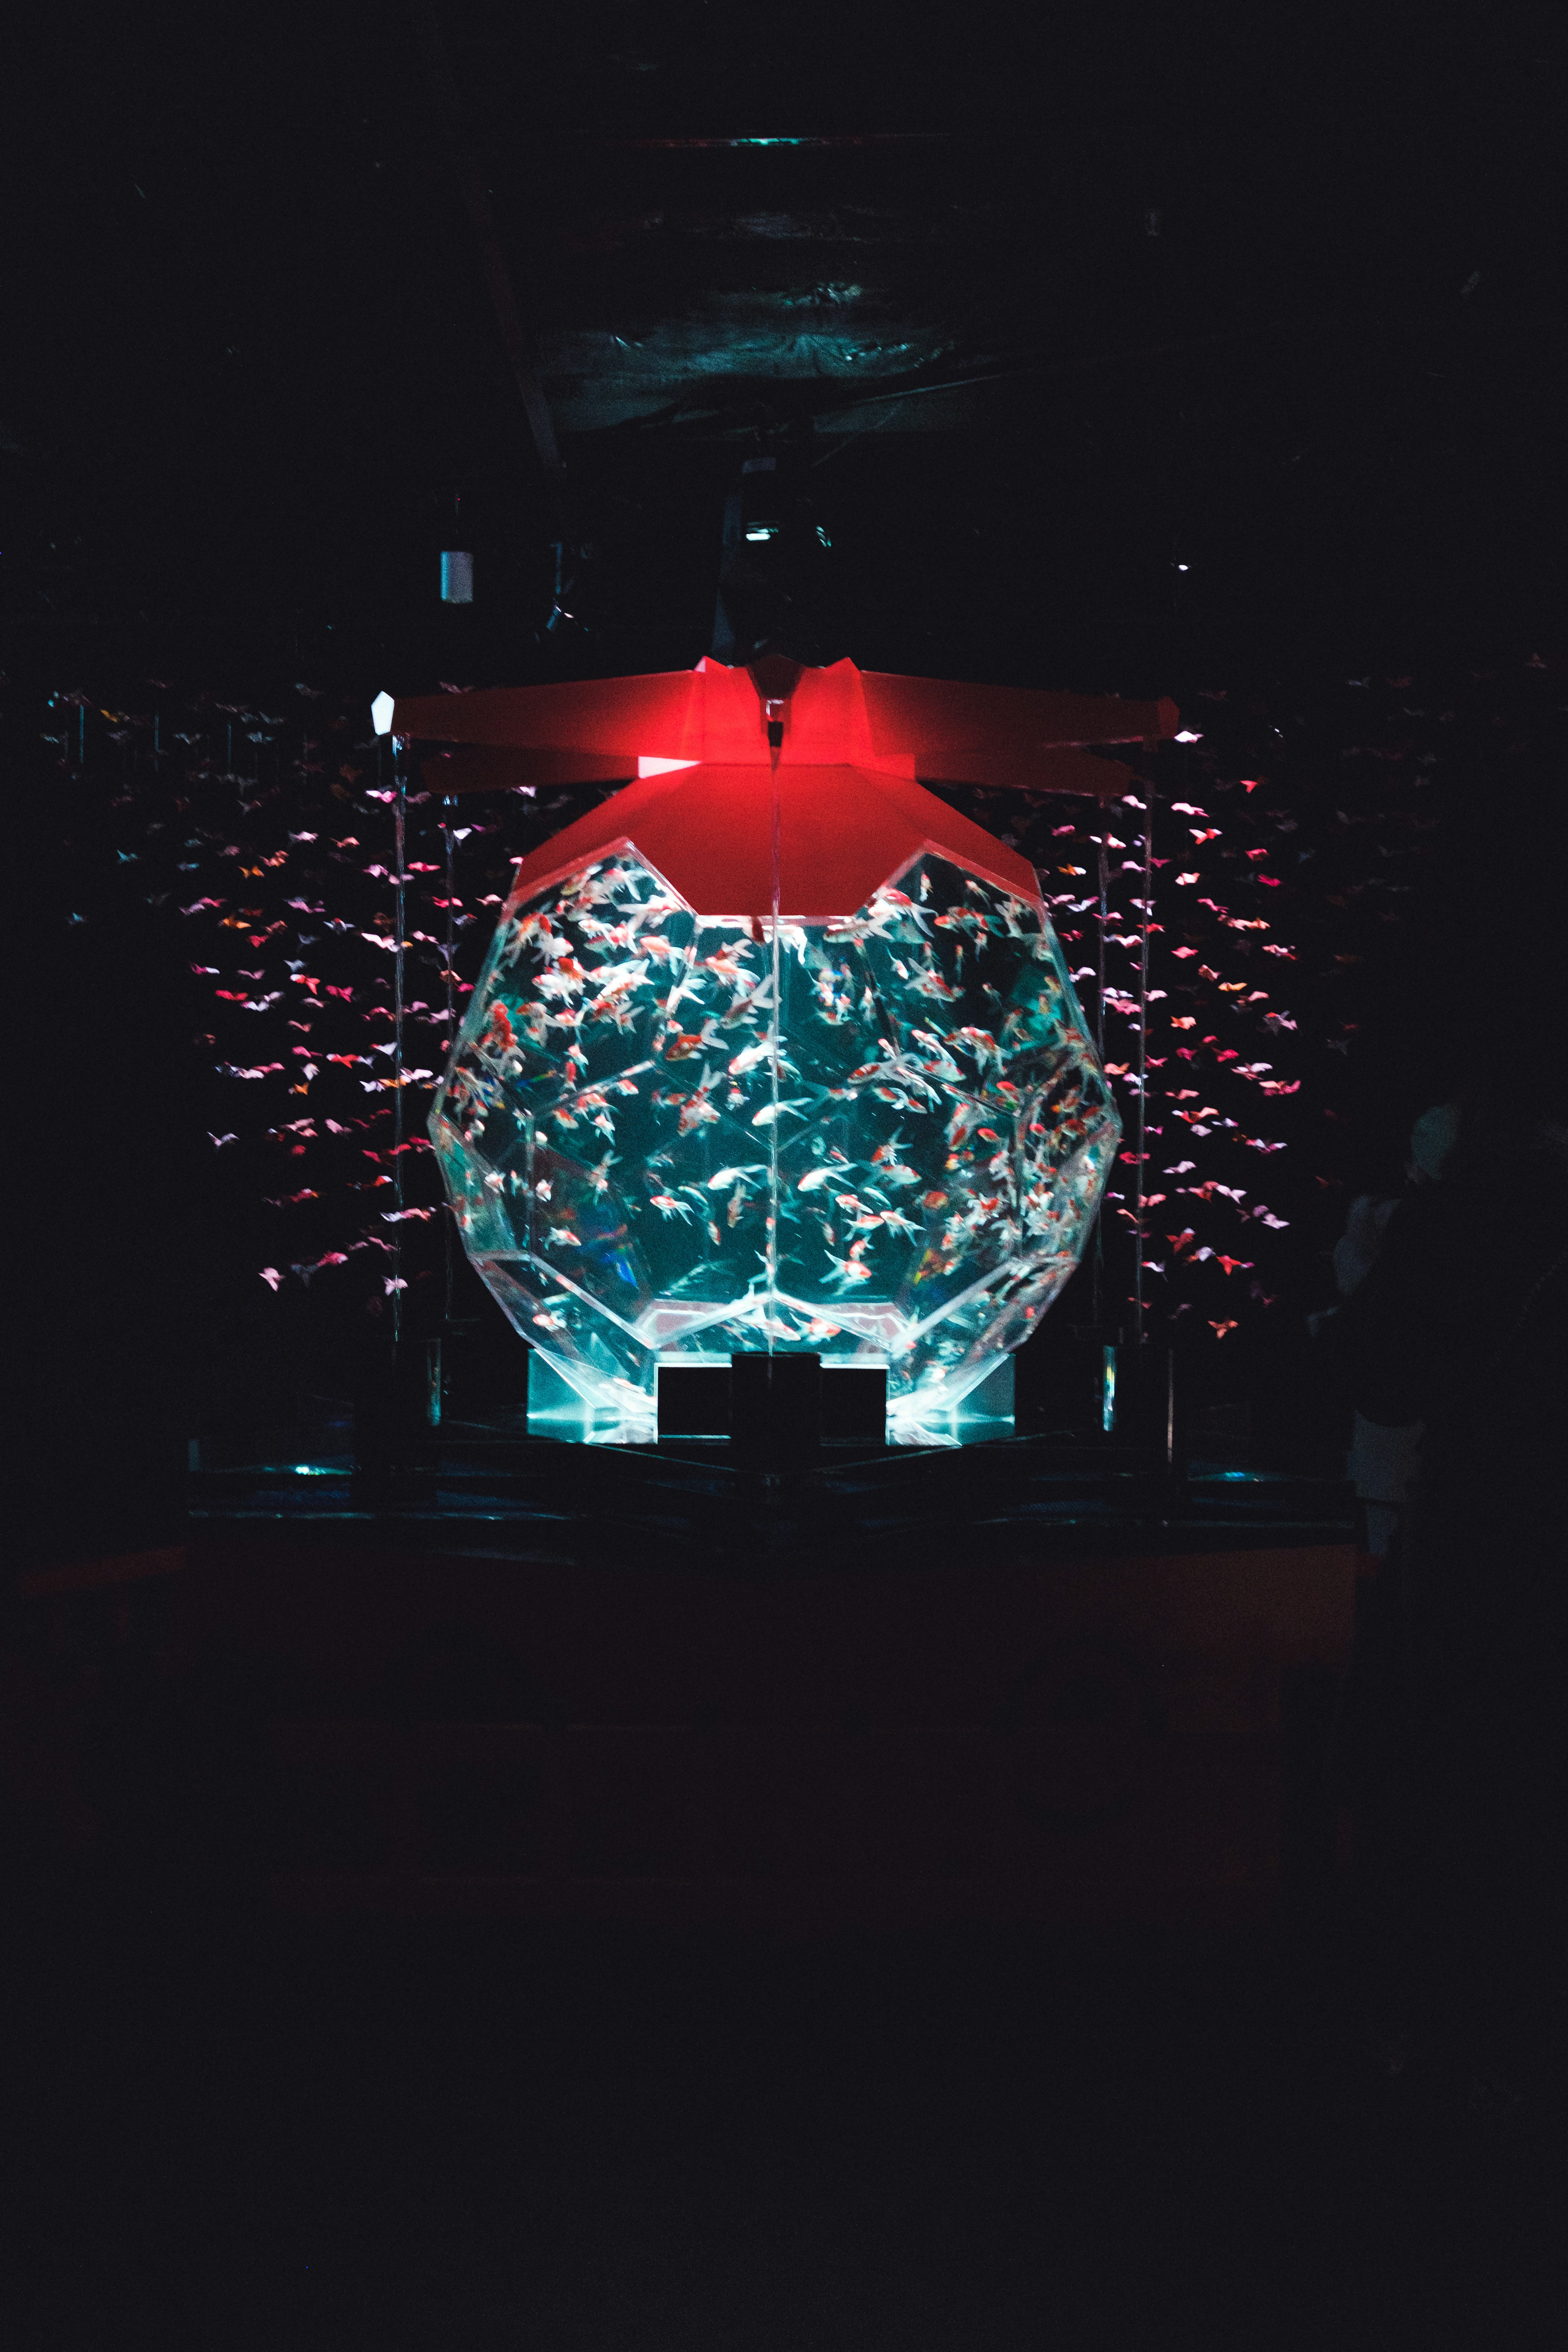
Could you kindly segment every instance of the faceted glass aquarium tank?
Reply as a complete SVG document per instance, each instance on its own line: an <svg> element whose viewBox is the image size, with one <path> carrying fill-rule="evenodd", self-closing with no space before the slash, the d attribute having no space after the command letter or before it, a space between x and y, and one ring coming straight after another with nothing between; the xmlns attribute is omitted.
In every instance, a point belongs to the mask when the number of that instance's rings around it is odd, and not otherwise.
<svg viewBox="0 0 1568 2352"><path fill-rule="evenodd" d="M922 1444L1035 1328L1080 1259L1120 1137L1120 1119L1041 902L927 846L848 915L702 914L624 835L615 847L540 882L538 852L520 867L436 1098L430 1129L467 1255L518 1331L594 1412L598 1433L627 1443L654 1438L658 1363L726 1361L734 1351L810 1349L831 1365L885 1366L891 1439ZM772 903L790 903L779 869L776 772Z"/></svg>

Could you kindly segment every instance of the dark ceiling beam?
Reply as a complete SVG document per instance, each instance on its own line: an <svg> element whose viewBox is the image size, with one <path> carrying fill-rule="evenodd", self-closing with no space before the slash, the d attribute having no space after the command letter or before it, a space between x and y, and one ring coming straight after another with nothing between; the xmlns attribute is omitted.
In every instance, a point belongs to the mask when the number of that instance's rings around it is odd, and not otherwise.
<svg viewBox="0 0 1568 2352"><path fill-rule="evenodd" d="M481 268L502 341L546 479L559 537L564 502L564 467L551 414L539 383L530 340L522 320L505 253L497 233L476 152L467 136L461 103L442 37L437 12L430 0L412 0L412 15L423 53L432 95L475 239Z"/></svg>
<svg viewBox="0 0 1568 2352"><path fill-rule="evenodd" d="M694 396L613 425L584 430L601 436L626 436L654 428L681 431L705 426L711 430L727 419L748 420L771 394L774 405L819 419L862 410L872 412L923 396L1030 379L1063 378L1113 367L1129 367L1157 358L1189 355L1238 343L1264 342L1270 335L1309 335L1325 338L1354 331L1356 321L1345 317L1303 316L1257 320L1207 334L1061 359L1022 362L958 377L939 377L913 384L892 378L885 389L842 394L821 379L756 380L723 401L703 405ZM1430 312L1412 312L1377 323L1410 326L1425 323Z"/></svg>
<svg viewBox="0 0 1568 2352"><path fill-rule="evenodd" d="M951 140L952 134L942 131L902 131L879 133L805 135L754 134L718 136L622 136L589 131L562 135L585 140L595 145L616 150L782 149L857 148L901 143L932 143Z"/></svg>

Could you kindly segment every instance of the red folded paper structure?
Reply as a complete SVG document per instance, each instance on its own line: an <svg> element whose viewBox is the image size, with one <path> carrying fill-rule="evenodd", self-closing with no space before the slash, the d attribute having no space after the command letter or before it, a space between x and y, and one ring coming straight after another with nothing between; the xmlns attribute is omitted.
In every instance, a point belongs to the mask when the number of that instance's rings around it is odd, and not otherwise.
<svg viewBox="0 0 1568 2352"><path fill-rule="evenodd" d="M526 894L546 887L588 857L633 845L695 913L763 915L774 908L774 776L779 798L780 911L802 919L848 915L930 848L1015 893L1038 895L1031 866L918 784L917 780L1119 798L1134 782L1130 769L1087 748L1172 737L1180 716L1172 701L1137 702L862 672L847 659L820 669L770 656L743 669L704 659L693 670L413 698L380 705L383 732L464 747L424 761L425 782L441 793L639 780L532 852L518 873Z"/></svg>

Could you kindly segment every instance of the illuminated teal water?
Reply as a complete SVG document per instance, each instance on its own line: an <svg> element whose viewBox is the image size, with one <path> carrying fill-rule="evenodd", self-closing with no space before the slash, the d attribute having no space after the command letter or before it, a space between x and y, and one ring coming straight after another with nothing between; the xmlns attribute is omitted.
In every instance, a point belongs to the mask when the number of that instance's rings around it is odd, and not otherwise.
<svg viewBox="0 0 1568 2352"><path fill-rule="evenodd" d="M693 917L633 851L594 863L538 899L507 903L435 1101L430 1129L468 1255L517 1329L623 1438L652 1436L658 1359L723 1359L745 1348L809 1349L833 1361L886 1364L892 1434L917 1440L1031 1332L1082 1254L1120 1135L1120 1122L1051 925L1040 908L931 856L849 920L809 924Z"/></svg>

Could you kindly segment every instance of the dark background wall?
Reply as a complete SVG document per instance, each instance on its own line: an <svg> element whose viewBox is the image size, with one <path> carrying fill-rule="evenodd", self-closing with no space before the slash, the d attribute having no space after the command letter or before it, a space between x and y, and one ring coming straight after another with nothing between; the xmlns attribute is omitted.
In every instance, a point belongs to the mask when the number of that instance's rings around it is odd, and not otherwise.
<svg viewBox="0 0 1568 2352"><path fill-rule="evenodd" d="M1325 9L1278 23L1239 9L1155 26L1135 12L1067 10L1018 31L1003 9L800 9L767 25L691 4L584 7L548 23L466 4L439 12L456 86L565 453L575 622L550 634L552 514L442 144L415 12L280 6L233 21L56 7L15 60L0 387L0 559L19 1008L46 1000L51 1073L27 1131L39 1223L13 1237L16 1277L71 1412L113 1453L113 1397L176 1393L183 1293L167 1278L189 1235L182 959L145 923L96 961L65 930L104 818L36 764L40 698L65 686L140 710L167 689L275 698L299 678L347 694L691 663L710 642L723 503L747 450L784 415L810 422L827 629L864 666L1135 693L1214 694L1293 734L1294 789L1322 796L1347 740L1346 678L1372 677L1396 734L1401 700L1463 714L1441 783L1437 845L1398 950L1352 983L1361 1027L1344 1181L1385 1166L1413 1096L1444 1092L1496 1027L1540 1018L1552 1001L1563 781L1554 723L1564 629L1563 20L1543 6L1467 17ZM477 604L440 608L435 559L454 543L476 551ZM644 145L742 132L873 143L756 149ZM170 1113L126 1158L102 1146L154 1093Z"/></svg>
<svg viewBox="0 0 1568 2352"><path fill-rule="evenodd" d="M601 548L597 619L609 666L693 657L706 646L720 501L735 460L734 414L664 431L574 429L604 415L612 354L703 344L716 401L747 397L778 359L723 323L784 298L796 257L869 277L852 320L877 382L906 347L929 382L997 374L936 434L905 429L921 403L870 411L816 480L867 661L1121 683L1306 654L1397 660L1562 617L1563 27L1556 11L1312 10L1281 22L1236 8L1154 23L1142 11L1065 10L1019 31L1004 10L798 8L774 25L688 5L586 6L549 23L465 4L441 12L456 80L566 447L581 533ZM172 9L120 17L68 4L30 32L5 162L9 237L0 591L10 645L38 647L93 620L117 643L203 645L243 663L267 650L415 666L433 657L431 582L457 493L482 557L478 670L510 675L549 602L540 481L449 173L410 12L280 6L204 26ZM626 148L628 138L736 132L944 133L935 143L744 154ZM670 361L664 393L690 391L691 367ZM652 360L643 414L664 404Z"/></svg>

